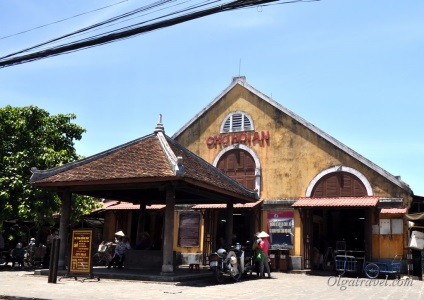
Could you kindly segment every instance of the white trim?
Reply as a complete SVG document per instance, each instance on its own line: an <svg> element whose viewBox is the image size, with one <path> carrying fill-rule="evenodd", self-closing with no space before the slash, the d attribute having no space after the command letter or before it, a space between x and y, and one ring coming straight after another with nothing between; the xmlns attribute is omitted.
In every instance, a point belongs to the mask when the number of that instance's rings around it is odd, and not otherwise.
<svg viewBox="0 0 424 300"><path fill-rule="evenodd" d="M183 172L182 157L177 157L172 150L167 141L162 131L158 131L156 134L162 148L170 164L175 176L182 176Z"/></svg>
<svg viewBox="0 0 424 300"><path fill-rule="evenodd" d="M321 172L316 176L313 179L310 183L306 191L306 197L311 197L312 191L315 186L320 179L326 175L331 173L340 172L346 172L351 174L357 177L364 185L366 189L368 197L369 196L373 196L373 193L372 188L369 182L365 176L362 173L355 169L349 167L341 166L335 166L330 168L329 168Z"/></svg>
<svg viewBox="0 0 424 300"><path fill-rule="evenodd" d="M255 164L255 190L257 190L257 194L260 199L261 183L261 168L259 158L256 152L251 148L243 144L232 144L222 149L215 158L213 164L213 166L217 167L217 165L222 156L227 152L231 150L237 149L241 149L247 152L253 157Z"/></svg>
<svg viewBox="0 0 424 300"><path fill-rule="evenodd" d="M223 134L237 132L254 131L255 126L252 118L247 112L239 110L231 112L222 120L220 128L220 133ZM241 114L242 116L242 126L241 130L237 131L234 131L233 128L233 123L232 116L235 114ZM228 118L231 118L230 125L230 129L228 132L224 132L224 126ZM251 128L249 129L245 129L244 122L244 117L246 117L249 119L251 126Z"/></svg>

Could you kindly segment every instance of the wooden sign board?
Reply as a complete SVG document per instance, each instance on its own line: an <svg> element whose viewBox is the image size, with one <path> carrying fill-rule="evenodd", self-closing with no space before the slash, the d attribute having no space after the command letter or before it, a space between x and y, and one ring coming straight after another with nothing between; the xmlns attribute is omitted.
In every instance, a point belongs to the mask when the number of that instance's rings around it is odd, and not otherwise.
<svg viewBox="0 0 424 300"><path fill-rule="evenodd" d="M92 257L92 242L93 234L92 229L78 229L72 230L71 245L71 249L69 265L69 276L85 275L89 275L90 278L93 278L92 273L93 268Z"/></svg>

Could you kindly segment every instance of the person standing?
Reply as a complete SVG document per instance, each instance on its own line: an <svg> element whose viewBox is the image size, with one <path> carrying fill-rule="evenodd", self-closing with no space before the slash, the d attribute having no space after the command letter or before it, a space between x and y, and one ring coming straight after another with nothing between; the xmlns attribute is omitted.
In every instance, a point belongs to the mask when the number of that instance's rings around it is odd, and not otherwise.
<svg viewBox="0 0 424 300"><path fill-rule="evenodd" d="M24 261L24 256L25 252L22 246L22 244L20 241L16 246L11 252L12 262L12 269L14 269L15 265L15 263L18 263L18 267L21 268L22 268L24 264L23 259Z"/></svg>
<svg viewBox="0 0 424 300"><path fill-rule="evenodd" d="M262 239L259 241L258 246L262 251L264 255L264 256L260 265L260 273L264 278L264 268L267 275L268 273L268 278L271 278L270 268L268 256L269 244L268 238L269 236L266 232L262 231L262 232L258 234L258 238Z"/></svg>

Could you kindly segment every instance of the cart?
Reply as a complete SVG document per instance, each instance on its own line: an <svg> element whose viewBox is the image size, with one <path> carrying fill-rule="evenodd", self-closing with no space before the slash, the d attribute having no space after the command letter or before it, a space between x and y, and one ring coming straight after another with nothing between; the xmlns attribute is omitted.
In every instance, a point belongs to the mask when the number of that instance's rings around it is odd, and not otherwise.
<svg viewBox="0 0 424 300"><path fill-rule="evenodd" d="M401 263L402 259L402 255L395 255L394 259L389 263L387 262L377 262L379 261L371 262L364 262L364 266L363 269L366 276L371 279L377 278L380 274L392 275L396 275L400 274Z"/></svg>
<svg viewBox="0 0 424 300"><path fill-rule="evenodd" d="M358 271L358 262L354 256L344 255L336 255L335 258L335 268L341 277L342 276L347 272L352 273L357 273Z"/></svg>

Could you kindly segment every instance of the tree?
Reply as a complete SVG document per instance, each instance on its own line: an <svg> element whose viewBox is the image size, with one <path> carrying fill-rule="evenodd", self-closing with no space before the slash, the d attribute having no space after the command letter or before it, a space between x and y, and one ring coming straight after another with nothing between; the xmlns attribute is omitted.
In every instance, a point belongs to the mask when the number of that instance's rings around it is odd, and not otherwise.
<svg viewBox="0 0 424 300"><path fill-rule="evenodd" d="M51 115L46 111L35 106L21 107L6 106L0 109L0 204L2 208L0 212L0 226L4 220L15 218L34 221L39 225L47 221L52 221L54 213L60 212L60 199L56 193L34 187L30 184L31 166L40 169L49 169L75 160L79 158L74 147L74 141L80 140L85 129L71 122L76 116L72 114L65 114ZM73 217L77 218L83 214L89 212L96 205L96 201L90 197L74 195Z"/></svg>

